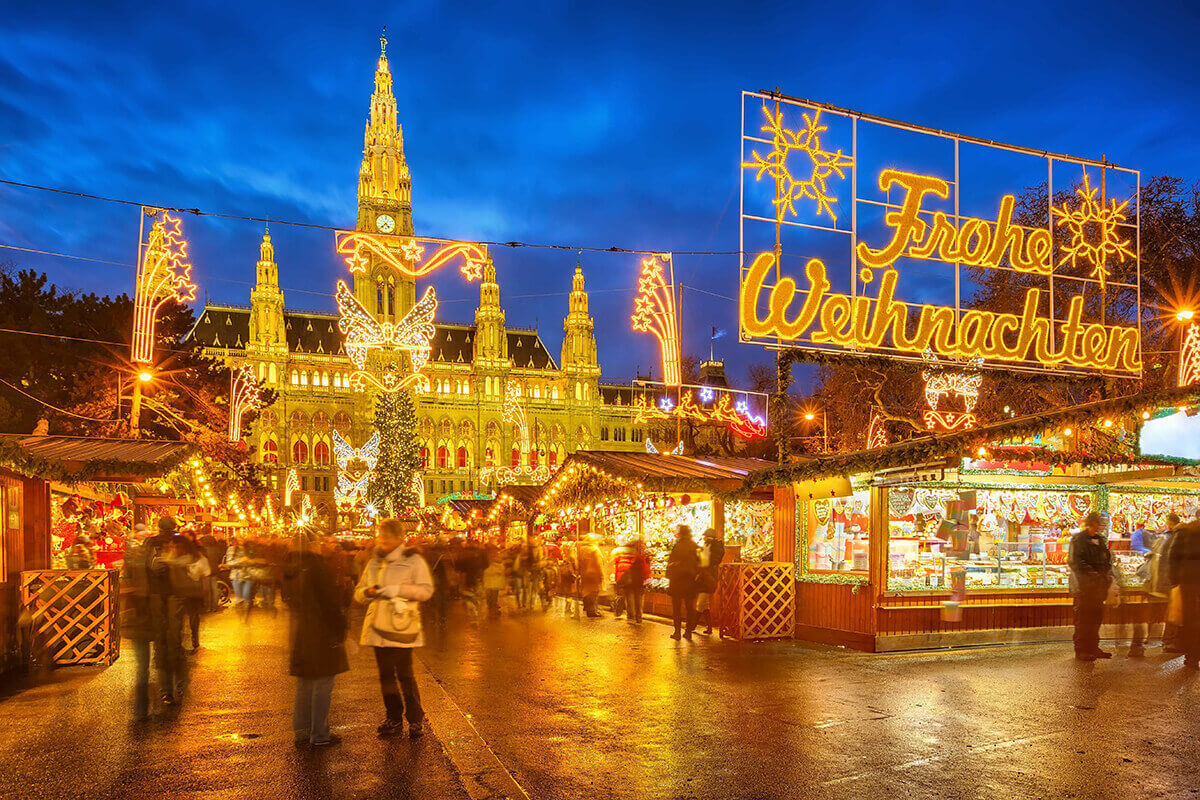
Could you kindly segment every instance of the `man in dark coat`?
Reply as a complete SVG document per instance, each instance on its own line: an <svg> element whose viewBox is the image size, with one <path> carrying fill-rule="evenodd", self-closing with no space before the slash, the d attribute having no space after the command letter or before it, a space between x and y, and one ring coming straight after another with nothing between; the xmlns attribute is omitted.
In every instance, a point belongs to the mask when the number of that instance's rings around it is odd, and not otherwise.
<svg viewBox="0 0 1200 800"><path fill-rule="evenodd" d="M693 539L690 527L686 525L680 525L677 530L677 538L668 556L667 575L673 608L674 630L671 638L677 640L681 638L681 627L684 623L684 613L686 610L686 626L682 635L690 640L696 624L697 579L700 567L699 549Z"/></svg>
<svg viewBox="0 0 1200 800"><path fill-rule="evenodd" d="M1111 658L1111 653L1101 650L1099 646L1099 633L1105 601L1113 578L1111 553L1102 531L1102 518L1097 512L1091 512L1086 517L1081 530L1073 536L1070 545L1069 565L1075 581L1074 612L1074 645L1076 658L1085 661L1093 661L1099 658Z"/></svg>
<svg viewBox="0 0 1200 800"><path fill-rule="evenodd" d="M318 747L334 744L340 741L340 737L329 732L329 714L334 677L349 668L344 642L347 629L346 611L343 602L345 596L331 567L319 552L319 544L314 542L305 546L298 556L291 598L291 643L290 674L297 678L293 723L296 744Z"/></svg>
<svg viewBox="0 0 1200 800"><path fill-rule="evenodd" d="M1178 641L1185 653L1185 667L1192 670L1200 669L1200 523L1194 521L1179 526L1175 529L1168 556L1168 574L1170 583L1180 589L1183 609L1183 620Z"/></svg>

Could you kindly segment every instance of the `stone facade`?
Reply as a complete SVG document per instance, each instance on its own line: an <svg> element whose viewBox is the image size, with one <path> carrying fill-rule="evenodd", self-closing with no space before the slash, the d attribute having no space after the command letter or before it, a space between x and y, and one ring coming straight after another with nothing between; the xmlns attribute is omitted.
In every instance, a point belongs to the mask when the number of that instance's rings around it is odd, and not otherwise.
<svg viewBox="0 0 1200 800"><path fill-rule="evenodd" d="M452 492L485 490L479 475L489 467L558 467L572 450L597 445L607 449L642 450L645 431L632 424L631 387L603 384L582 270L576 265L563 326L564 338L558 362L549 352L536 329L507 327L494 265L485 265L473 324L438 324L426 373L431 391L415 396L424 467L423 474L428 500ZM272 478L281 493L287 469L294 467L317 508L332 516L336 473L330 432L335 428L357 448L372 434L374 396L350 390L349 375L354 369L343 348L337 315L286 309L269 230L263 236L250 307L207 304L188 338L232 365L251 364L263 385L278 391L279 399L250 426L245 436L261 461L279 466ZM386 54L380 53L359 178L357 230L412 236L411 184ZM373 263L354 277L353 290L359 301L381 321L397 322L414 305L415 284L385 266ZM528 442L505 420L504 401L510 386L518 393L528 421Z"/></svg>

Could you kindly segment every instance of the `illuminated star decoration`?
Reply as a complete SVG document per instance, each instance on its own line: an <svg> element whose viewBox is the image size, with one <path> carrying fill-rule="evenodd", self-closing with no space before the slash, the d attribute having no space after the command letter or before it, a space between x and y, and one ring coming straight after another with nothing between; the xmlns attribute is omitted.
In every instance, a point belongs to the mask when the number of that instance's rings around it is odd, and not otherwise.
<svg viewBox="0 0 1200 800"><path fill-rule="evenodd" d="M157 213L142 250L136 278L132 343L132 362L152 364L157 314L162 305L172 299L178 302L189 302L195 299L197 287L190 280L192 265L188 259L188 242L182 237L180 219L164 211ZM143 207L143 214L152 215L154 210Z"/></svg>
<svg viewBox="0 0 1200 800"><path fill-rule="evenodd" d="M1178 386L1183 387L1200 383L1200 325L1193 323L1188 326L1184 339L1180 355L1180 362L1178 378Z"/></svg>
<svg viewBox="0 0 1200 800"><path fill-rule="evenodd" d="M669 386L679 386L681 382L681 356L678 321L674 296L673 276L669 283L659 259L669 265L672 257L669 253L644 259L638 285L638 293L635 298L635 309L631 318L633 330L641 332L649 332L659 339L663 368L664 382Z"/></svg>
<svg viewBox="0 0 1200 800"><path fill-rule="evenodd" d="M241 438L242 419L245 412L261 408L261 397L258 384L255 378L251 365L245 364L231 374L231 388L229 435L229 441L238 442Z"/></svg>
<svg viewBox="0 0 1200 800"><path fill-rule="evenodd" d="M644 425L656 420L665 420L677 417L703 424L723 425L742 438L753 439L765 437L767 430L767 422L764 416L756 414L751 410L748 400L743 399L734 404L728 392L722 392L709 409L704 408L695 402L691 393L682 393L678 406L668 397L661 397L656 405L647 393L636 396L632 404L634 424ZM765 395L759 395L761 400L765 404Z"/></svg>
<svg viewBox="0 0 1200 800"><path fill-rule="evenodd" d="M767 157L753 151L753 161L743 163L743 167L756 169L756 180L761 180L766 173L775 180L776 188L774 202L777 221L782 221L786 215L798 216L795 201L807 198L817 202L817 216L826 211L835 222L837 217L833 207L837 200L830 191L828 184L831 177L845 178L845 168L854 166L853 158L840 150L828 151L821 146L820 136L829 129L820 123L820 111L803 112L805 127L795 131L783 127L783 111L774 112L765 105L763 109L767 122L760 130L771 135L773 148ZM807 177L795 176L788 158L797 150L807 156L811 169Z"/></svg>
<svg viewBox="0 0 1200 800"><path fill-rule="evenodd" d="M886 428L882 418L873 414L868 428L867 443L867 449L874 449L886 446L888 443L888 438Z"/></svg>
<svg viewBox="0 0 1200 800"><path fill-rule="evenodd" d="M438 305L435 288L429 286L422 297L398 323L378 322L357 299L344 281L338 281L335 294L340 314L338 325L343 334L346 353L357 369L349 378L354 391L363 391L370 384L390 394L415 384L420 392L428 388L428 379L420 372L427 363L431 353L431 344L435 331L434 319ZM366 370L370 351L383 349L408 352L411 360L411 372L403 377L391 369L379 378Z"/></svg>
<svg viewBox="0 0 1200 800"><path fill-rule="evenodd" d="M1059 218L1058 225L1067 227L1071 235L1071 242L1063 247L1063 255L1058 262L1060 266L1068 262L1075 268L1080 260L1092 264L1091 278L1097 279L1103 292L1106 280L1111 271L1106 264L1111 255L1121 264L1127 259L1136 259L1136 254L1130 247L1131 241L1120 237L1117 227L1126 223L1126 209L1130 201L1119 202L1115 200L1103 202L1097 197L1098 190L1091 187L1088 174L1084 172L1083 185L1075 190L1079 204L1072 210L1065 201L1061 208L1052 207L1053 214Z"/></svg>
<svg viewBox="0 0 1200 800"><path fill-rule="evenodd" d="M710 386L705 386L701 388L699 393L701 401L706 403L714 401L714 390Z"/></svg>
<svg viewBox="0 0 1200 800"><path fill-rule="evenodd" d="M422 278L461 256L460 272L467 281L475 281L481 278L483 266L489 259L484 245L468 242L430 242L441 246L427 259L423 259L424 247L416 238L388 236L355 231L336 231L335 236L335 251L343 257L350 271L356 274L365 274L373 259L409 279Z"/></svg>

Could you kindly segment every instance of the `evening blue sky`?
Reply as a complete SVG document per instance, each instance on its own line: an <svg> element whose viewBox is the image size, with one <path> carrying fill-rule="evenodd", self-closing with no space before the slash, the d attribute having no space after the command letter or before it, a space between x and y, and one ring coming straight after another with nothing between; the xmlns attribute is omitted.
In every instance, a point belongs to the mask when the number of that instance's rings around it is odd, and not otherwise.
<svg viewBox="0 0 1200 800"><path fill-rule="evenodd" d="M458 238L662 250L736 250L738 240L740 90L768 88L923 125L1054 151L1109 159L1144 172L1200 179L1200 89L1196 87L1198 15L1189 4L1127 3L784 4L718 3L290 3L280 4L10 3L0 17L0 177L150 203L345 227L354 225L357 173L380 28L388 25L389 54L412 177L417 233ZM0 244L132 263L136 252L137 212L127 207L0 186ZM678 256L677 277L690 288L684 298L685 353L707 357L711 325L730 331L715 347L741 377L750 362L768 360L762 349L736 345L736 308L729 299L738 291L736 256ZM655 363L657 349L651 337L630 333L628 321L638 263L635 256L583 253L605 375L627 378ZM498 248L494 253L510 325L539 325L552 352L558 353L574 251ZM188 217L185 221L203 294L215 302L247 304L261 224ZM332 283L345 274L327 233L273 225L288 306L332 310ZM131 290L132 268L0 250L0 260L45 269L59 285L111 293ZM438 280L446 320L469 320L478 290L448 275Z"/></svg>

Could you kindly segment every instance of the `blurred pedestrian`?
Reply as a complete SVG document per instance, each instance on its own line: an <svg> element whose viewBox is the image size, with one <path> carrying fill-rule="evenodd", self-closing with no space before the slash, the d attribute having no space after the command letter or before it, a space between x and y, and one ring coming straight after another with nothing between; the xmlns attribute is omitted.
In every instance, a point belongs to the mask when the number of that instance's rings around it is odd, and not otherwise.
<svg viewBox="0 0 1200 800"><path fill-rule="evenodd" d="M85 570L94 568L96 564L96 553L89 536L84 533L79 533L65 557L66 568L73 570Z"/></svg>
<svg viewBox="0 0 1200 800"><path fill-rule="evenodd" d="M290 674L297 678L293 718L293 731L295 744L319 747L336 744L342 740L339 735L330 732L329 715L335 676L349 669L344 641L347 628L347 619L343 602L344 596L334 571L326 558L320 555L320 541L315 540L305 543L299 555L289 600L291 637Z"/></svg>
<svg viewBox="0 0 1200 800"><path fill-rule="evenodd" d="M527 611L532 610L535 599L541 596L545 556L538 537L534 533L528 532L525 541L518 554L515 568L521 576L521 592L519 603L521 609Z"/></svg>
<svg viewBox="0 0 1200 800"><path fill-rule="evenodd" d="M630 545L628 554L621 554L618 559L614 550L614 573L617 577L617 586L624 598L626 620L640 624L642 620L645 583L650 576L650 563L645 551L644 541L637 539Z"/></svg>
<svg viewBox="0 0 1200 800"><path fill-rule="evenodd" d="M1172 591L1172 586L1169 575L1169 551L1174 538L1174 532L1180 525L1179 515L1170 512L1166 518L1166 529L1157 536L1151 551L1146 561L1147 567L1146 585L1148 598L1153 605L1152 612L1155 618L1161 616L1163 620L1162 644L1164 652L1173 654L1184 652L1179 646L1179 625L1173 620L1167 611Z"/></svg>
<svg viewBox="0 0 1200 800"><path fill-rule="evenodd" d="M191 648L193 652L200 648L199 630L201 614L206 604L207 581L211 573L211 568L205 555L193 541L183 536L178 536L170 542L169 560L171 573L171 581L182 607L182 614L189 624L191 635Z"/></svg>
<svg viewBox="0 0 1200 800"><path fill-rule="evenodd" d="M120 586L121 609L120 626L122 635L131 642L135 661L133 719L139 721L146 719L149 712L149 675L151 643L155 641L154 619L151 613L150 588L151 553L146 541L148 531L144 524L138 523L127 542L123 562Z"/></svg>
<svg viewBox="0 0 1200 800"><path fill-rule="evenodd" d="M248 564L250 557L244 537L237 537L231 546L226 549L223 562L229 569L230 579L234 595L234 607L241 607L248 606L252 599L251 592L252 584L249 579L249 569Z"/></svg>
<svg viewBox="0 0 1200 800"><path fill-rule="evenodd" d="M1168 558L1169 579L1173 586L1179 588L1182 604L1182 623L1179 635L1179 642L1184 652L1186 669L1200 669L1200 523L1190 522L1176 527Z"/></svg>
<svg viewBox="0 0 1200 800"><path fill-rule="evenodd" d="M700 552L700 567L697 580L697 607L698 621L702 618L706 625L705 634L712 634L712 598L716 591L718 583L719 567L724 557L725 547L722 539L715 529L709 527L704 534L704 544Z"/></svg>
<svg viewBox="0 0 1200 800"><path fill-rule="evenodd" d="M203 552L210 566L210 575L206 582L206 601L208 610L214 612L220 610L220 600L218 586L217 568L222 564L227 547L224 541L216 538L209 527L198 539L198 543Z"/></svg>
<svg viewBox="0 0 1200 800"><path fill-rule="evenodd" d="M598 618L602 616L597 607L598 599L604 575L598 544L594 535L588 535L580 544L578 550L578 567L580 579L580 591L582 598L584 611L589 618Z"/></svg>
<svg viewBox="0 0 1200 800"><path fill-rule="evenodd" d="M367 605L360 643L374 648L387 719L377 728L380 736L390 736L400 732L407 718L411 738L422 736L424 716L413 668L413 648L423 646L424 638L420 623L419 602L429 600L433 595L433 581L428 565L415 548L404 546L404 538L412 532L395 519L387 518L377 522L375 555L365 568L355 592L356 601Z"/></svg>
<svg viewBox="0 0 1200 800"><path fill-rule="evenodd" d="M625 615L627 620L633 620L634 614L627 601L627 593L625 589L625 576L634 557L633 540L620 541L610 554L612 566L613 598L612 611L615 618Z"/></svg>
<svg viewBox="0 0 1200 800"><path fill-rule="evenodd" d="M501 615L500 596L506 585L506 579L503 560L499 549L493 546L488 549L487 556L489 562L482 573L482 583L485 596L489 619L498 619Z"/></svg>
<svg viewBox="0 0 1200 800"><path fill-rule="evenodd" d="M1112 654L1099 648L1099 630L1102 619L1103 609L1113 578L1112 557L1102 530L1102 518L1098 512L1089 512L1080 530L1073 537L1070 544L1069 563L1074 582L1074 646L1076 659L1084 661L1111 658Z"/></svg>
<svg viewBox="0 0 1200 800"><path fill-rule="evenodd" d="M455 567L460 576L460 593L465 603L468 619L477 620L481 617L481 581L483 573L488 565L487 555L481 543L470 539L463 547L456 558Z"/></svg>
<svg viewBox="0 0 1200 800"><path fill-rule="evenodd" d="M698 547L693 539L691 528L686 525L679 525L675 542L668 556L667 575L672 602L674 629L671 639L679 640L683 629L683 638L691 639L696 622L697 578L700 564Z"/></svg>

